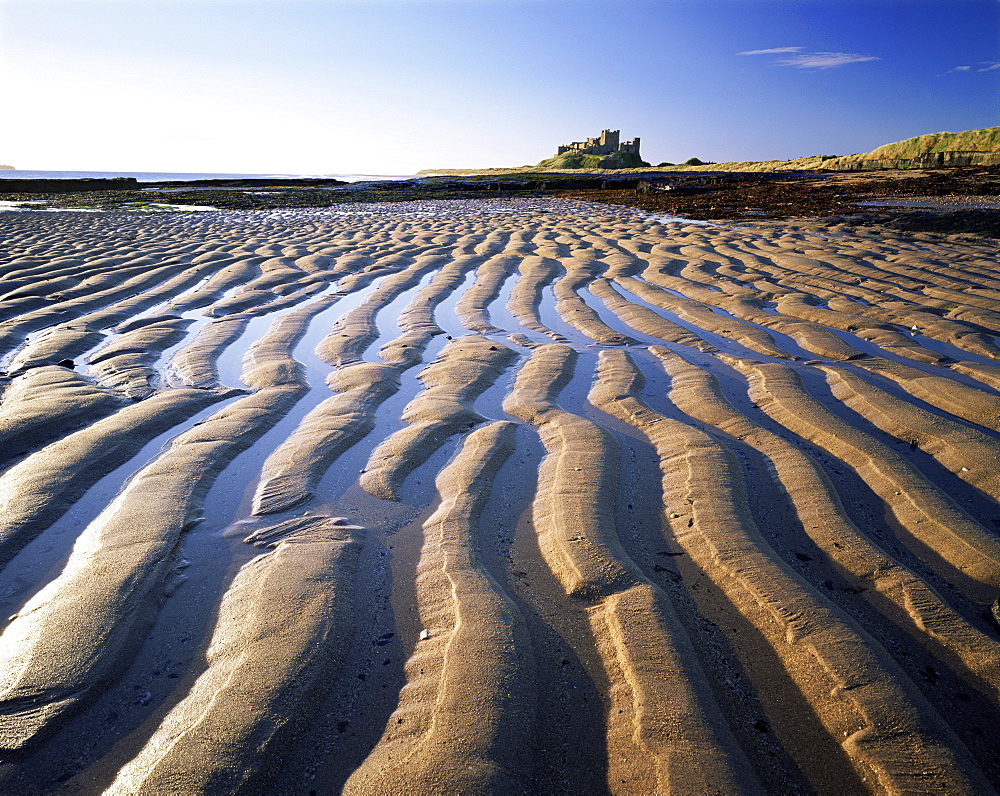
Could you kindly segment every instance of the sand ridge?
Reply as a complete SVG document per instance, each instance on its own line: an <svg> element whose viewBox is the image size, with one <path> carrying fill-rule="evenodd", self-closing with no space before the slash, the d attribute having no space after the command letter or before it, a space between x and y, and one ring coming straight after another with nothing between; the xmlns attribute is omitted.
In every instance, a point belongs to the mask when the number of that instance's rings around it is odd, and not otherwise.
<svg viewBox="0 0 1000 796"><path fill-rule="evenodd" d="M1000 715L1000 633L989 612L1000 591L1000 347L1000 280L994 243L800 220L692 225L625 208L549 199L354 204L314 210L185 214L0 214L0 441L0 601L7 617L0 634L0 789L12 792L206 793L581 792L637 793L990 792L1000 784L1000 751L991 729Z"/></svg>

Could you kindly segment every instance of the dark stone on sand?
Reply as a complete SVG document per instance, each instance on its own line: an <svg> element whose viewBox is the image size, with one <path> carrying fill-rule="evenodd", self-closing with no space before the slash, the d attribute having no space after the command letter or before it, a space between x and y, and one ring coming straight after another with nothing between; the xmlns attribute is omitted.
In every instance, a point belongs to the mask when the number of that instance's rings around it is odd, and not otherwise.
<svg viewBox="0 0 1000 796"><path fill-rule="evenodd" d="M1000 237L1000 210L984 209L970 209L968 210L948 210L929 212L916 212L899 214L886 222L886 226L905 231L940 232L945 233L970 233L993 237Z"/></svg>

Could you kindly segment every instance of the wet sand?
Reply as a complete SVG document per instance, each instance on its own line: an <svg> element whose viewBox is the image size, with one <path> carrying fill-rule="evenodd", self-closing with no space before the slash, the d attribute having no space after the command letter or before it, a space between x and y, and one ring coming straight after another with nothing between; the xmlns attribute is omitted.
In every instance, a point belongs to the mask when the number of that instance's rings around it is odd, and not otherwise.
<svg viewBox="0 0 1000 796"><path fill-rule="evenodd" d="M367 204L262 212L0 214L0 617L0 791L14 793L718 793L993 792L1000 784L1000 636L994 604L1000 592L1000 282L996 241L806 220L694 223L630 208L560 198Z"/></svg>

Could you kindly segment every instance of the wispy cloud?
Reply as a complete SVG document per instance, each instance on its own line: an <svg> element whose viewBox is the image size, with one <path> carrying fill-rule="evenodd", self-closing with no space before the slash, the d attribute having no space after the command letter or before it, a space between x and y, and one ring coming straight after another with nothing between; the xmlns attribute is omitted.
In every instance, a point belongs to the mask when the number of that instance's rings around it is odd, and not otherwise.
<svg viewBox="0 0 1000 796"><path fill-rule="evenodd" d="M878 56L872 56L854 53L832 52L811 52L802 47L781 47L741 52L739 55L783 55L788 56L771 61L775 65L806 69L825 69L838 67L853 63L858 63L879 60Z"/></svg>
<svg viewBox="0 0 1000 796"><path fill-rule="evenodd" d="M937 76L942 76L959 73L960 74L974 71L979 73L1000 70L1000 62L990 61L979 62L977 69L969 65L962 65L954 67Z"/></svg>
<svg viewBox="0 0 1000 796"><path fill-rule="evenodd" d="M801 47L780 47L778 48L773 48L747 51L739 53L739 55L758 55L771 54L794 53L800 52L805 48Z"/></svg>

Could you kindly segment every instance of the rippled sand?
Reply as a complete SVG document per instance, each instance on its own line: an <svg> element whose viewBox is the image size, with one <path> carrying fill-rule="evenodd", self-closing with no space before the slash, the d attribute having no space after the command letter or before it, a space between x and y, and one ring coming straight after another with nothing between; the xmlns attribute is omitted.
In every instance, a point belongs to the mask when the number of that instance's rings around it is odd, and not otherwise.
<svg viewBox="0 0 1000 796"><path fill-rule="evenodd" d="M0 791L14 793L487 793L988 792L999 783L1000 647L990 608L1000 591L1000 275L996 244L795 222L700 225L613 207L550 199L343 206L328 210L181 214L0 213L0 565L0 768Z"/></svg>

